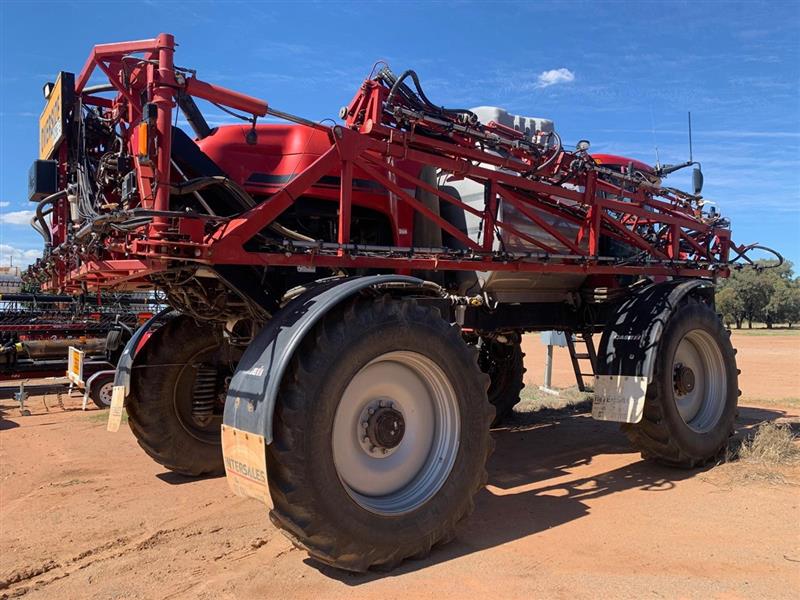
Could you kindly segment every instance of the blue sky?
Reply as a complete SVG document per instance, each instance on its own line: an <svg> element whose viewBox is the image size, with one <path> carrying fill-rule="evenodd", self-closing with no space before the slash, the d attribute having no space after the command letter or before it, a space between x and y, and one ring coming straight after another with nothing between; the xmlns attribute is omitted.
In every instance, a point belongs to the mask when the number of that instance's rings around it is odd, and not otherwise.
<svg viewBox="0 0 800 600"><path fill-rule="evenodd" d="M478 2L290 2L45 2L0 1L0 264L31 262L42 242L28 224L27 171L37 152L37 118L43 106L41 86L60 70L79 72L92 44L152 37L161 31L174 33L179 44L175 64L197 69L201 77L266 99L272 106L316 119L335 118L339 107L349 100L376 60L386 59L395 71L416 68L429 96L438 104L466 106L497 105L516 113L552 118L566 143L589 138L594 151L624 154L653 164L657 145L662 163L687 159L686 112L692 110L695 159L703 163L706 197L717 202L720 211L731 218L735 241L770 244L800 265L800 2ZM669 177L668 184L689 189L690 170ZM207 115L212 124L230 122L216 108Z"/></svg>

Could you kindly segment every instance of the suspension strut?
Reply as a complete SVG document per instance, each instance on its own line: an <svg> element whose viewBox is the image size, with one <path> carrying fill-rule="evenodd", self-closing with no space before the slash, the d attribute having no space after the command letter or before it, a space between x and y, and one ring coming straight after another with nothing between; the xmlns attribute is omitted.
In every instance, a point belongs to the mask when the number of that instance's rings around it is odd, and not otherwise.
<svg viewBox="0 0 800 600"><path fill-rule="evenodd" d="M196 368L196 376L193 388L192 403L192 417L199 422L206 422L213 417L215 404L217 397L217 385L218 371L216 367L208 365L202 364Z"/></svg>

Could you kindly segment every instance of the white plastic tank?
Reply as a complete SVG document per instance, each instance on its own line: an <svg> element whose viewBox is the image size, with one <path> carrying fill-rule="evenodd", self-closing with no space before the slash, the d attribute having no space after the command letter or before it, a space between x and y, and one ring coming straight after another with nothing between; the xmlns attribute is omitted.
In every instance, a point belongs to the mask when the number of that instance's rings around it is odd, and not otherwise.
<svg viewBox="0 0 800 600"><path fill-rule="evenodd" d="M470 109L478 118L482 124L487 125L492 122L515 129L534 141L540 143L544 143L544 136L537 137L538 134L546 133L552 133L554 130L554 125L552 120L536 117L517 115L512 114L502 108L487 106L483 106Z"/></svg>
<svg viewBox="0 0 800 600"><path fill-rule="evenodd" d="M564 301L570 292L578 289L585 279L583 275L573 275L506 272L475 273L482 288L502 302ZM554 131L553 120L512 114L502 108L484 106L471 109L483 124L494 122L517 130L533 141L555 145L554 136L545 135ZM498 220L508 224L529 237L539 240L559 253L572 254L571 250L530 220L511 205L498 199ZM476 209L483 212L485 204L485 186L469 179L451 178L439 182L442 187ZM498 226L499 234L495 236L493 250L512 252L544 252L541 248ZM540 217L570 239L575 239L578 227L546 212L532 209ZM465 211L464 215L467 234L478 243L481 237L481 219ZM496 169L493 165L481 164L485 169Z"/></svg>

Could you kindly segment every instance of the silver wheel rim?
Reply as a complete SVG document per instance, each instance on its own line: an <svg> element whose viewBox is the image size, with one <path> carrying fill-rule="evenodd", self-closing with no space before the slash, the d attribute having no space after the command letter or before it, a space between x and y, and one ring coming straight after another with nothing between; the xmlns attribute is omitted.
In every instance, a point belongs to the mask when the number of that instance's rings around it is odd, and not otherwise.
<svg viewBox="0 0 800 600"><path fill-rule="evenodd" d="M678 412L686 424L693 430L700 433L708 432L716 426L724 411L727 395L727 381L725 365L721 350L711 335L706 331L695 329L686 333L677 347L673 361L673 393ZM691 389L687 389L687 385L680 382L680 369L689 369L691 373Z"/></svg>
<svg viewBox="0 0 800 600"><path fill-rule="evenodd" d="M101 386L98 393L98 396L101 403L107 406L111 405L113 393L113 381L109 381Z"/></svg>
<svg viewBox="0 0 800 600"><path fill-rule="evenodd" d="M333 460L340 480L351 498L363 508L375 513L389 515L403 514L417 509L433 497L447 479L453 467L459 447L460 417L458 402L453 386L441 368L428 357L412 351L396 351L381 355L363 367L353 378L343 393L335 414L332 432ZM404 432L398 444L390 448L382 448L366 439L366 418L379 409L397 411L402 417Z"/></svg>

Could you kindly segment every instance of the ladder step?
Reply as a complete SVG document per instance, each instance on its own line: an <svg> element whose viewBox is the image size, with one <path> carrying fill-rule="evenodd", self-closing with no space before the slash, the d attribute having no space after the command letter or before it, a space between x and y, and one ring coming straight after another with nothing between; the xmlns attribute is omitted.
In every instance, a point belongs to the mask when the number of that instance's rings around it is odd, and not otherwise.
<svg viewBox="0 0 800 600"><path fill-rule="evenodd" d="M580 369L590 365L593 371L596 369L596 358L593 340L591 336L577 333L574 338L570 335L567 335L566 341L577 382L578 388L581 392L592 391L592 386L587 384L586 379L594 380L594 372L590 373L582 373ZM585 352L577 352L575 347L579 344L583 344L582 349L585 348ZM589 360L589 365L579 363L580 360Z"/></svg>

